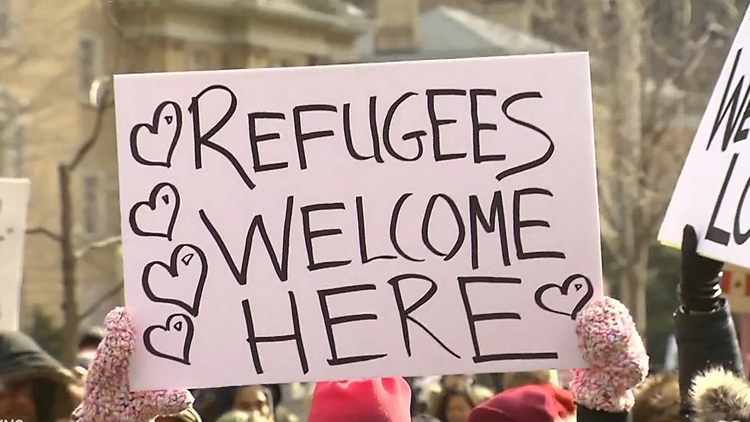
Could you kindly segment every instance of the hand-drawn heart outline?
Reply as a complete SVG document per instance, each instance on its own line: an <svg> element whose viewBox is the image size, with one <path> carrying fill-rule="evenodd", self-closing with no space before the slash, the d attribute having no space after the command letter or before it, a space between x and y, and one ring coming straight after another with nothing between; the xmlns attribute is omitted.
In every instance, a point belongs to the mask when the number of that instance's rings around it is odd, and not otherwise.
<svg viewBox="0 0 750 422"><path fill-rule="evenodd" d="M566 279L561 285L551 283L543 285L536 290L534 299L538 307L546 311L557 314L568 316L575 320L577 315L592 298L594 292L593 285L589 278L582 274L573 274ZM579 279L583 279L588 290L584 296L576 305L570 313L560 311L549 308L543 301L543 296L545 292L553 288L559 290L561 295L567 296L571 286Z"/></svg>
<svg viewBox="0 0 750 422"><path fill-rule="evenodd" d="M146 265L142 274L142 286L147 297L153 302L169 304L178 306L186 311L194 317L197 317L208 272L208 262L205 253L197 246L190 244L180 244L173 251L170 258L170 263L166 264L160 261L153 261ZM193 303L189 304L178 299L161 297L156 295L152 290L150 284L150 278L151 272L154 267L164 268L173 279L179 276L180 253L187 248L196 254L201 266L201 271L193 298Z"/></svg>
<svg viewBox="0 0 750 422"><path fill-rule="evenodd" d="M190 365L190 351L194 335L194 326L192 320L187 315L181 314L172 314L167 319L165 325L154 325L150 326L144 331L143 338L144 346L148 352L155 356L187 365ZM182 331L182 327L176 324L184 323L186 331L182 353L182 356L174 356L159 351L155 349L151 342L151 335L156 330L167 332L172 331L172 322L179 317L183 320L177 322L174 327L178 332Z"/></svg>
<svg viewBox="0 0 750 422"><path fill-rule="evenodd" d="M177 189L174 185L164 182L156 185L152 190L147 201L137 202L131 209L129 215L129 223L131 228L136 235L146 237L154 237L167 238L170 242L172 239L172 233L176 223L180 207L180 197ZM175 203L170 220L169 224L165 232L148 232L141 230L138 226L136 216L137 212L141 207L146 206L152 211L156 211L160 192L165 188L170 189L174 195Z"/></svg>
<svg viewBox="0 0 750 422"><path fill-rule="evenodd" d="M147 166L157 166L170 168L172 157L180 137L183 123L181 106L173 101L164 101L154 111L151 123L139 123L132 128L130 135L130 142L131 154L137 163ZM143 128L153 135L158 135L161 117L164 109L170 105L175 111L175 133L164 161L150 161L141 156L138 147L138 135ZM171 124L168 120L166 124Z"/></svg>

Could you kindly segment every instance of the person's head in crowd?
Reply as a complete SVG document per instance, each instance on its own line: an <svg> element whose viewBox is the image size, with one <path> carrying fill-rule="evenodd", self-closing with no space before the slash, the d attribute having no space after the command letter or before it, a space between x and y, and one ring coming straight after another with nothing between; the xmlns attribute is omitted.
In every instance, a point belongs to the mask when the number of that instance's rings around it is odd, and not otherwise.
<svg viewBox="0 0 750 422"><path fill-rule="evenodd" d="M400 376L390 378L378 378L342 381L338 382L321 382L317 383L313 394L311 406L307 422L411 422L410 406L411 398L411 390L409 384Z"/></svg>
<svg viewBox="0 0 750 422"><path fill-rule="evenodd" d="M199 405L201 411L208 415L212 416L207 419L214 419L230 411L236 410L258 415L259 417L273 419L274 404L272 392L264 386L258 385L250 385L246 386L227 387L212 389L208 392L206 402Z"/></svg>
<svg viewBox="0 0 750 422"><path fill-rule="evenodd" d="M471 375L461 374L455 374L453 375L446 375L442 377L440 383L443 388L458 388L470 385L474 379Z"/></svg>
<svg viewBox="0 0 750 422"><path fill-rule="evenodd" d="M234 410L223 414L216 422L267 422L271 419L264 418L256 413L250 413L242 411Z"/></svg>
<svg viewBox="0 0 750 422"><path fill-rule="evenodd" d="M232 409L246 412L257 415L263 418L270 418L273 413L273 397L270 390L262 386L253 385L251 386L243 386L237 388L234 397Z"/></svg>
<svg viewBox="0 0 750 422"><path fill-rule="evenodd" d="M20 420L27 422L54 422L58 419L66 419L78 403L80 399L73 390L77 388L77 381L73 374L38 346L34 340L20 332L0 332L0 418Z"/></svg>
<svg viewBox="0 0 750 422"><path fill-rule="evenodd" d="M504 374L503 379L503 385L505 389L509 389L526 385L536 385L551 384L559 387L559 382L556 371L552 370L545 370L543 371L513 372Z"/></svg>
<svg viewBox="0 0 750 422"><path fill-rule="evenodd" d="M476 404L472 396L466 388L444 388L437 400L436 411L435 417L441 422L467 422L469 414Z"/></svg>
<svg viewBox="0 0 750 422"><path fill-rule="evenodd" d="M92 327L83 332L79 340L77 359L76 365L83 368L88 369L96 354L97 349L104 337L104 327Z"/></svg>
<svg viewBox="0 0 750 422"><path fill-rule="evenodd" d="M576 406L572 393L549 384L539 385L530 384L506 390L474 408L469 415L468 422L574 422Z"/></svg>
<svg viewBox="0 0 750 422"><path fill-rule="evenodd" d="M649 377L635 392L635 403L631 411L632 416L634 421L643 422L680 422L681 418L680 413L680 401L681 403L678 373L674 372L668 372Z"/></svg>
<svg viewBox="0 0 750 422"><path fill-rule="evenodd" d="M412 422L439 422L438 420L429 415L425 414L417 414L419 415L415 415L412 419Z"/></svg>

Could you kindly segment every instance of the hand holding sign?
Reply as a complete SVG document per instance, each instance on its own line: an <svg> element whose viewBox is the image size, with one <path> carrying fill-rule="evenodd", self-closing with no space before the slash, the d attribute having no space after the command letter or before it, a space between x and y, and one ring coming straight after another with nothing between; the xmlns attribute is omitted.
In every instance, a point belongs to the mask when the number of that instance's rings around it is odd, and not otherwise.
<svg viewBox="0 0 750 422"><path fill-rule="evenodd" d="M208 264L204 252L196 246L183 244L176 247L172 253L169 265L158 261L149 263L144 269L142 276L142 284L147 297L153 301L159 303L173 304L182 308L194 317L198 316L201 299L208 272ZM180 285L179 289L173 287L174 282ZM179 297L174 297L175 293L179 293Z"/></svg>
<svg viewBox="0 0 750 422"><path fill-rule="evenodd" d="M105 334L86 378L86 390L83 402L74 412L72 419L76 422L97 422L104 421L119 422L148 421L160 415L178 414L193 402L193 396L186 390L166 390L130 392L128 372L135 345L135 330L130 316L124 308L116 308L107 315L105 322Z"/></svg>
<svg viewBox="0 0 750 422"><path fill-rule="evenodd" d="M172 101L165 101L158 106L153 115L152 123L143 123L133 126L130 135L130 147L133 158L142 165L151 166L171 167L172 157L181 133L182 125L182 112L180 106ZM143 155L154 157L149 159Z"/></svg>
<svg viewBox="0 0 750 422"><path fill-rule="evenodd" d="M150 194L148 201L138 202L131 209L129 215L129 220L130 226L134 233L140 236L149 237L159 237L166 238L171 241L174 228L178 216L180 205L180 198L178 190L174 185L164 182L156 185Z"/></svg>

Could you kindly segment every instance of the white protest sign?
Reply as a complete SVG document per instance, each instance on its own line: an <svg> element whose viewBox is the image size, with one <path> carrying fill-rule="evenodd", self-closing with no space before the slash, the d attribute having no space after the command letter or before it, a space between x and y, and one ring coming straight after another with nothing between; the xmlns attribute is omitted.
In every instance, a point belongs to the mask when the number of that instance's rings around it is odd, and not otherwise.
<svg viewBox="0 0 750 422"><path fill-rule="evenodd" d="M572 317L602 290L589 67L587 54L554 55L385 64L116 76L115 81L127 305L140 332L131 368L132 389L201 387L379 376L493 372L581 366Z"/></svg>
<svg viewBox="0 0 750 422"><path fill-rule="evenodd" d="M746 244L750 237L750 208L746 208L750 189L750 142L747 138L750 128L750 96L750 81L745 80L750 70L750 51L744 49L750 46L750 8L744 17L694 139L665 216L658 238L664 244L679 248L681 244L683 229L686 224L693 225L699 238L698 253L745 267L750 267L750 244Z"/></svg>
<svg viewBox="0 0 750 422"><path fill-rule="evenodd" d="M0 254L3 258L0 268L0 318L0 330L20 330L21 297L24 245L30 190L30 181L26 179L16 179L0 178Z"/></svg>

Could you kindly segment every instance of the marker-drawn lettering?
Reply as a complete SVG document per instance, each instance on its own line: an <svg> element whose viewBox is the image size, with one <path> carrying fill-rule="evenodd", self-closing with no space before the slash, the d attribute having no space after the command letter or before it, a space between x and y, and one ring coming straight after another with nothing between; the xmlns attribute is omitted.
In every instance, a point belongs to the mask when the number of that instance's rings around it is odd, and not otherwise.
<svg viewBox="0 0 750 422"><path fill-rule="evenodd" d="M552 139L548 133L534 124L530 123L514 117L509 114L509 110L510 106L519 101L527 99L541 99L542 95L538 92L525 92L511 96L503 102L502 109L503 114L512 122L516 124L527 128L539 134L547 140L549 144L547 149L541 157L531 161L506 170L497 175L496 179L500 181L512 175L521 173L541 166L551 159L554 152L555 146Z"/></svg>
<svg viewBox="0 0 750 422"><path fill-rule="evenodd" d="M251 190L256 186L239 161L229 150L212 141L212 138L217 135L231 119L237 110L238 102L237 98L233 91L227 87L222 85L212 85L199 93L199 94L192 98L191 104L188 110L191 114L193 118L193 129L195 165L195 170L203 169L203 149L204 147L214 151L226 158L239 175L245 185ZM203 96L214 91L224 91L230 96L230 105L225 113L214 126L204 132L201 130L200 107L200 101Z"/></svg>
<svg viewBox="0 0 750 422"><path fill-rule="evenodd" d="M748 100L750 96L750 86L745 90L741 105L739 103L740 96L744 88L745 75L741 76L728 101L727 100L736 72L737 68L742 56L743 50L741 47L737 52L725 87L721 102L719 106L706 148L706 150L709 150L714 139L718 133L721 124L726 119L724 135L721 145L721 151L725 152L733 138L733 142L738 142L747 138L748 134L748 129L741 129L748 118Z"/></svg>
<svg viewBox="0 0 750 422"><path fill-rule="evenodd" d="M412 356L411 340L408 323L411 322L421 328L445 350L459 360L461 357L446 345L430 330L421 322L411 315L429 301L438 291L438 285L428 277L420 274L404 274L392 278L387 282L392 286L398 309L404 343L406 350L408 356ZM428 282L430 286L426 293L411 305L407 307L404 304L401 287L401 283L407 280L419 280Z"/></svg>
<svg viewBox="0 0 750 422"><path fill-rule="evenodd" d="M535 360L558 359L558 354L555 352L523 352L483 354L480 349L480 344L476 326L477 322L497 320L512 320L521 321L521 314L514 312L500 312L480 314L475 314L472 309L468 289L469 284L480 283L506 285L511 284L520 285L522 280L517 278L471 276L469 277L458 277L459 288L466 315L475 355L472 359L476 363L510 360Z"/></svg>
<svg viewBox="0 0 750 422"><path fill-rule="evenodd" d="M250 301L246 299L242 300L242 305L247 332L247 343L249 344L255 370L259 375L264 373L258 346L265 343L277 343L294 342L298 352L302 373L305 374L309 372L309 366L302 336L299 316L296 299L294 293L288 291L293 329L292 333L288 334L269 336L258 336L256 332Z"/></svg>
<svg viewBox="0 0 750 422"><path fill-rule="evenodd" d="M214 240L235 279L239 285L247 284L248 275L253 242L256 232L259 234L278 277L280 281L285 282L288 278L288 269L290 242L290 237L294 200L294 196L288 196L286 204L285 219L282 237L281 258L279 259L268 234L262 215L256 215L248 228L242 257L239 267L215 226L211 221L204 210L199 211L200 219Z"/></svg>
<svg viewBox="0 0 750 422"><path fill-rule="evenodd" d="M333 326L335 325L361 321L371 321L379 319L376 314L357 314L333 317L330 314L328 303L328 298L332 296L359 292L376 290L376 286L372 284L363 284L329 289L318 291L319 300L327 337L331 353L331 358L326 361L331 366L335 366L370 361L380 359L387 356L387 354L374 354L340 357L336 347L336 338L333 331Z"/></svg>

